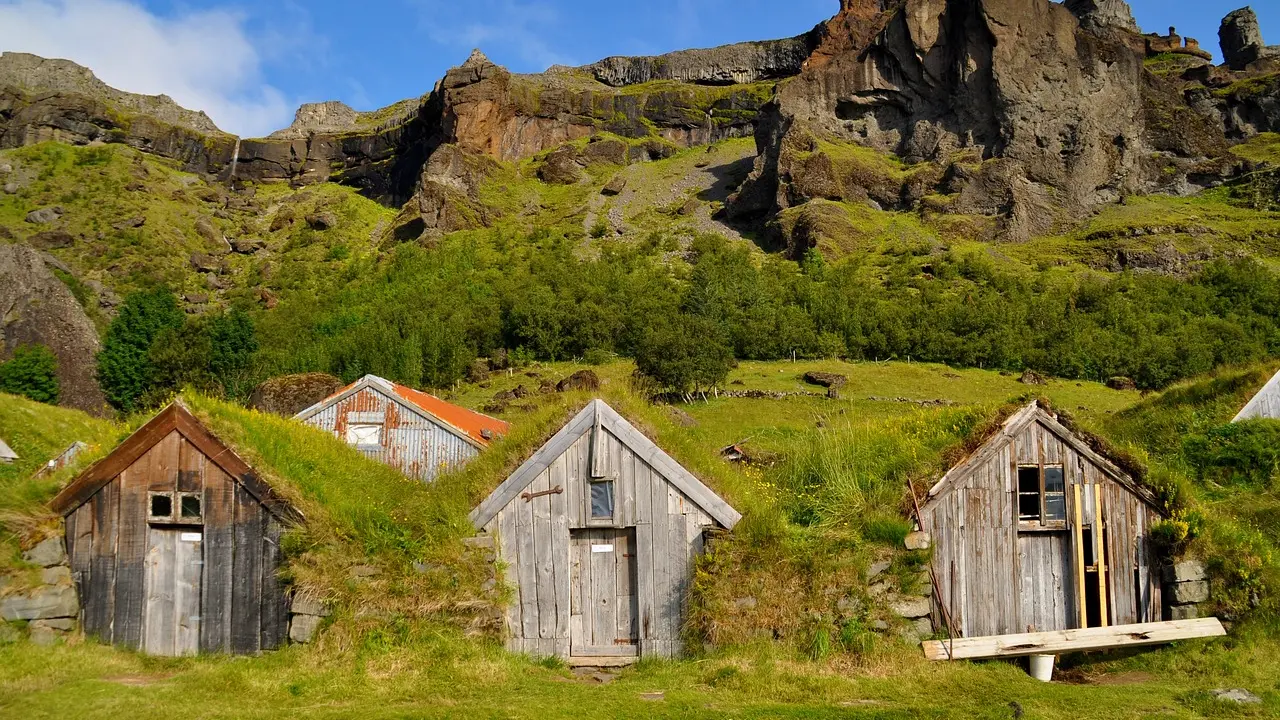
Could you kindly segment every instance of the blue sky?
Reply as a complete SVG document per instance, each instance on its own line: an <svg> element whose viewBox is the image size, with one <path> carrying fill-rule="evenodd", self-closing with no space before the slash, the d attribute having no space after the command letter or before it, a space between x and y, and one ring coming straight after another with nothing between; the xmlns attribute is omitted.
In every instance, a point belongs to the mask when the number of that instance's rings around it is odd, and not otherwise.
<svg viewBox="0 0 1280 720"><path fill-rule="evenodd" d="M556 63L584 64L612 54L653 54L684 48L789 36L806 31L838 10L838 0L676 0L388 0L356 2L333 0L0 0L0 50L19 50L72 59L90 67L107 83L133 92L167 93L188 107L206 110L222 128L244 135L262 134L287 125L299 103L338 98L363 111L427 92L446 69L464 60L473 47L481 47L494 61L516 71L534 72ZM1218 21L1244 0L1138 0L1131 5L1143 30L1165 32L1171 24L1216 53ZM1253 2L1268 41L1280 45L1280 2Z"/></svg>

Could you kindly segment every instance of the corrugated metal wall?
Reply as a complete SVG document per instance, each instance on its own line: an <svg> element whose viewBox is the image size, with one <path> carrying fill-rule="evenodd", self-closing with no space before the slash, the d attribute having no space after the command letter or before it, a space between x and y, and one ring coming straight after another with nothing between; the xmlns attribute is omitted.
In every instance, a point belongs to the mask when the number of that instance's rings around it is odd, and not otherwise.
<svg viewBox="0 0 1280 720"><path fill-rule="evenodd" d="M1076 512L1076 486L1081 486L1081 525L1092 526L1096 520L1095 491L1103 498L1111 598L1108 615L1110 625L1161 620L1160 574L1150 548L1148 530L1160 515L1039 422L1032 422L1002 448L923 509L923 522L934 538L934 567L943 601L959 634L970 637L1076 628L1079 624L1075 550L1071 532ZM1018 530L1016 469L1018 464L1063 464L1065 472L1067 530ZM941 608L935 608L935 626L943 627Z"/></svg>
<svg viewBox="0 0 1280 720"><path fill-rule="evenodd" d="M383 421L382 443L377 447L356 446L366 456L398 469L408 476L430 482L441 474L464 464L479 453L479 449L468 440L428 418L402 401L373 387L367 387L323 408L304 422L332 433L345 442L351 414L381 414Z"/></svg>

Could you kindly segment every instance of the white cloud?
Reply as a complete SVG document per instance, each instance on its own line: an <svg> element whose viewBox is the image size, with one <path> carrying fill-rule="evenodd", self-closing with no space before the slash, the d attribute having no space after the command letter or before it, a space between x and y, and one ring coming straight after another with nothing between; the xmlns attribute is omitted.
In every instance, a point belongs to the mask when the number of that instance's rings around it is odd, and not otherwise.
<svg viewBox="0 0 1280 720"><path fill-rule="evenodd" d="M244 17L228 11L187 11L171 17L156 16L139 5L122 0L0 0L0 49L68 59L90 68L105 83L121 90L146 94L166 94L186 108L205 111L223 130L248 136L264 135L289 124L293 110L280 91L263 81L261 55L244 30Z"/></svg>

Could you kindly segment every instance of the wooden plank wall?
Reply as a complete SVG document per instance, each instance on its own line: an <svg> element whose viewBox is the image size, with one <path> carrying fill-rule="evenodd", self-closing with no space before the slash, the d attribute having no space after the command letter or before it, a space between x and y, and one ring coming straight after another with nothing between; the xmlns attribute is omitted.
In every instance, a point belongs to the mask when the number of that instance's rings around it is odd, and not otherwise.
<svg viewBox="0 0 1280 720"><path fill-rule="evenodd" d="M1238 421L1265 418L1280 419L1280 374L1278 372L1246 406L1234 420Z"/></svg>
<svg viewBox="0 0 1280 720"><path fill-rule="evenodd" d="M636 528L637 587L636 591L641 655L671 657L680 653L684 601L688 592L694 562L703 549L703 530L715 526L714 520L611 433L602 428L603 474L615 481L615 516L610 522L590 519L591 433L589 429L528 486L527 492L536 494L560 486L565 492L539 496L528 502L518 497L501 510L485 527L485 531L496 538L499 554L505 566L505 581L518 590L506 613L510 649L517 652L568 657L573 613L569 535L575 530L590 528Z"/></svg>
<svg viewBox="0 0 1280 720"><path fill-rule="evenodd" d="M279 580L281 524L251 494L174 430L67 517L66 532L70 560L82 605L84 629L102 641L133 649L142 649L146 591L144 555L147 547L149 491L202 493L203 571L201 579L199 647L202 652L251 653L282 646L288 633L288 590Z"/></svg>
<svg viewBox="0 0 1280 720"><path fill-rule="evenodd" d="M1020 533L1017 520L1016 468L1019 463L1063 464L1065 473L1068 528L1076 515L1074 486L1082 485L1081 523L1096 526L1093 487L1100 488L1107 525L1106 537L1112 592L1108 615L1112 624L1159 620L1161 604L1159 572L1146 532L1159 515L1039 422L1033 422L925 508L923 523L934 536L934 567L939 583L940 604L946 606L960 635L967 637L1077 628L1079 623L1074 548L1070 531ZM943 627L942 607L935 607L935 626Z"/></svg>
<svg viewBox="0 0 1280 720"><path fill-rule="evenodd" d="M341 440L346 441L347 419L350 413L382 413L384 418L382 446L376 447L358 447L365 456L396 468L408 476L430 482L442 473L464 464L479 454L479 449L440 424L432 421L396 398L369 386L325 408L304 422L318 428L331 432Z"/></svg>

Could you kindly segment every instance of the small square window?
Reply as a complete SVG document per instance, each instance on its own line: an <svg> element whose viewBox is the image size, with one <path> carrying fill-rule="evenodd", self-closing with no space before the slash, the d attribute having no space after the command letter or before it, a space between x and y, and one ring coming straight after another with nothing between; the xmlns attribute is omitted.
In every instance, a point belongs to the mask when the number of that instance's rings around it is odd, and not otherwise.
<svg viewBox="0 0 1280 720"><path fill-rule="evenodd" d="M380 446L382 443L382 425L376 424L353 424L348 426L347 431L347 440L348 444L360 446Z"/></svg>
<svg viewBox="0 0 1280 720"><path fill-rule="evenodd" d="M596 519L612 519L614 515L614 485L612 481L605 481L601 482L592 482L590 486L591 492L591 518Z"/></svg>
<svg viewBox="0 0 1280 720"><path fill-rule="evenodd" d="M1024 466L1018 468L1018 497L1019 519L1023 521L1039 521L1041 517L1041 505L1040 468L1036 466Z"/></svg>
<svg viewBox="0 0 1280 720"><path fill-rule="evenodd" d="M152 494L150 498L150 516L154 518L171 518L173 514L173 506L172 497L166 494Z"/></svg>
<svg viewBox="0 0 1280 720"><path fill-rule="evenodd" d="M198 519L202 516L201 499L200 495L188 494L183 494L180 500L180 513L182 518L189 519Z"/></svg>
<svg viewBox="0 0 1280 720"><path fill-rule="evenodd" d="M1045 517L1046 521L1064 521L1066 517L1066 506L1064 471L1063 466L1045 466L1044 471Z"/></svg>

